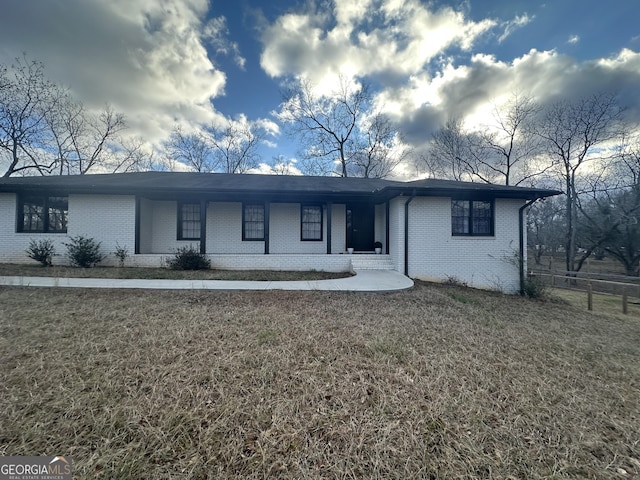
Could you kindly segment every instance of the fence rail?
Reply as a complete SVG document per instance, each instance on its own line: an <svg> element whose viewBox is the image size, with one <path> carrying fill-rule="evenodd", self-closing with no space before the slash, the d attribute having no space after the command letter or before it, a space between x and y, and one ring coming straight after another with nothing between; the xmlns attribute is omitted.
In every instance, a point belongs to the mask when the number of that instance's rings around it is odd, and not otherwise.
<svg viewBox="0 0 640 480"><path fill-rule="evenodd" d="M588 309L593 310L593 293L600 293L622 297L622 310L624 314L628 313L628 309L629 297L640 299L640 282L636 283L624 282L591 278L591 275L587 274L577 275L581 272L559 272L545 273L532 271L529 275L536 278L543 280L545 284L555 288L560 288L578 291L583 291L587 293ZM606 275L610 277L617 277L626 279L631 278L622 276Z"/></svg>

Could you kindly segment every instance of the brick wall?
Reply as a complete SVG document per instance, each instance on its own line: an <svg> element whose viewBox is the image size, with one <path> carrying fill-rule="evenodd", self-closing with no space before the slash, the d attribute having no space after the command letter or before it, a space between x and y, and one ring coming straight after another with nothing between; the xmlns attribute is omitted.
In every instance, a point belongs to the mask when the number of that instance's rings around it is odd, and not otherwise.
<svg viewBox="0 0 640 480"><path fill-rule="evenodd" d="M129 249L130 254L134 253L135 235L135 198L131 196L69 195L69 215L67 233L36 233L28 232L20 233L16 232L16 194L0 194L0 261L5 262L28 263L34 262L24 252L31 240L50 239L55 243L56 252L53 263L60 264L68 263L65 257L66 247L62 244L69 241L69 237L80 235L93 238L100 242L102 251L108 255L103 264L116 264L117 260L113 255L116 243Z"/></svg>
<svg viewBox="0 0 640 480"><path fill-rule="evenodd" d="M396 270L404 274L404 205L408 198L409 197L398 197L390 200L390 209L389 216L390 230L389 251Z"/></svg>
<svg viewBox="0 0 640 480"><path fill-rule="evenodd" d="M439 281L454 279L479 288L498 289L512 294L519 290L519 272L514 260L519 248L519 230L518 211L524 202L520 200L496 199L494 212L495 228L494 237L467 237L451 236L451 199L444 198L416 197L410 205L409 250L409 275L414 278Z"/></svg>
<svg viewBox="0 0 640 480"><path fill-rule="evenodd" d="M264 253L264 241L242 241L242 203L238 202L214 202L207 205L207 253L224 254L229 254L233 253L242 254L260 254Z"/></svg>

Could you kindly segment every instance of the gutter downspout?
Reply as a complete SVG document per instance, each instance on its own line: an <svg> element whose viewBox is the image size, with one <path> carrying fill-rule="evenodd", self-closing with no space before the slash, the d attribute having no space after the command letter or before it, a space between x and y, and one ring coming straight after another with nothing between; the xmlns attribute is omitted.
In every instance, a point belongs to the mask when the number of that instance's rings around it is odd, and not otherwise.
<svg viewBox="0 0 640 480"><path fill-rule="evenodd" d="M416 195L416 190L414 189L411 195L405 203L404 208L405 210L404 215L405 219L404 226L404 275L408 277L409 248L409 241L408 237L409 231L409 204L412 202Z"/></svg>
<svg viewBox="0 0 640 480"><path fill-rule="evenodd" d="M520 294L524 296L525 290L525 266L524 268L526 254L524 242L524 210L529 207L540 198L536 198L527 202L523 206L519 208L519 265L520 287Z"/></svg>

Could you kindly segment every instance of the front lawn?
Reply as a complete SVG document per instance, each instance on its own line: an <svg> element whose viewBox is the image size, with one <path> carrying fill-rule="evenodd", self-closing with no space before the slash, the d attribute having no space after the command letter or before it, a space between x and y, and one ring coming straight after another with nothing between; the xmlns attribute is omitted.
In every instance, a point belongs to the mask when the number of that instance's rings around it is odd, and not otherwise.
<svg viewBox="0 0 640 480"><path fill-rule="evenodd" d="M640 326L637 318L599 317L556 300L543 302L458 287L418 283L412 290L390 294L361 294L334 292L122 291L0 287L0 455L70 455L74 461L74 478L260 479L265 478L428 478L631 478L640 475Z"/></svg>

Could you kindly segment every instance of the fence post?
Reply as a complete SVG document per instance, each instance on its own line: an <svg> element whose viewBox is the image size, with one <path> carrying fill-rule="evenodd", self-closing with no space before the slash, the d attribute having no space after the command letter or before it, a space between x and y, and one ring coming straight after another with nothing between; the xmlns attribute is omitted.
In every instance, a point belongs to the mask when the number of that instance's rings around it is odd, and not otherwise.
<svg viewBox="0 0 640 480"><path fill-rule="evenodd" d="M591 311L593 310L593 300L592 283L590 282L588 282L588 290L587 288L588 296L588 310Z"/></svg>
<svg viewBox="0 0 640 480"><path fill-rule="evenodd" d="M622 300L622 308L623 314L628 314L628 303L627 288L625 287L623 287Z"/></svg>
<svg viewBox="0 0 640 480"><path fill-rule="evenodd" d="M553 289L555 286L555 276L552 272L551 277L551 285Z"/></svg>

